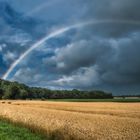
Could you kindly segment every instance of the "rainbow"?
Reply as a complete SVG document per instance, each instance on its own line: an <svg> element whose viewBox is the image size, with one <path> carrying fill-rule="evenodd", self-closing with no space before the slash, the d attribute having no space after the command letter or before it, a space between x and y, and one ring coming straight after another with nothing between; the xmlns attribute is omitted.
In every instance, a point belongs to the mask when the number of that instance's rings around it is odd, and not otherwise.
<svg viewBox="0 0 140 140"><path fill-rule="evenodd" d="M90 20L85 22L81 22L76 24L61 28L54 31L44 37L31 46L29 49L22 53L18 59L13 63L2 77L2 79L5 79L6 80L14 69L15 69L18 64L23 61L26 56L32 52L32 51L41 46L41 44L42 44L52 38L57 37L57 36L62 34L70 30L75 28L79 28L90 25L102 24L109 23L125 24L129 24L140 25L140 21L126 20L114 20L108 19L106 20Z"/></svg>

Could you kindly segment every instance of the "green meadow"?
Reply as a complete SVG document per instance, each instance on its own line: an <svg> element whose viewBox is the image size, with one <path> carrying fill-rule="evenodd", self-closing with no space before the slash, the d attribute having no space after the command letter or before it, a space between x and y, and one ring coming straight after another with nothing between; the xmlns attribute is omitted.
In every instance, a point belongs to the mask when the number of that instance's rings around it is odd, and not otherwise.
<svg viewBox="0 0 140 140"><path fill-rule="evenodd" d="M4 120L0 120L0 140L44 140L43 136L40 135L32 132L28 129L23 127L17 126L9 122Z"/></svg>

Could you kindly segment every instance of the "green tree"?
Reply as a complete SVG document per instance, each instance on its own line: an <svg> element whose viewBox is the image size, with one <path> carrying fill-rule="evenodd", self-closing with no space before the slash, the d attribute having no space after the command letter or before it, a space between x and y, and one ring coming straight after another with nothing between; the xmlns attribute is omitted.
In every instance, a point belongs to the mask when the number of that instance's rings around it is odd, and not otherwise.
<svg viewBox="0 0 140 140"><path fill-rule="evenodd" d="M20 99L19 94L20 96L20 91L19 87L15 84L11 84L7 90L5 96L6 99Z"/></svg>
<svg viewBox="0 0 140 140"><path fill-rule="evenodd" d="M3 89L1 87L0 90L0 98L1 100L4 93Z"/></svg>
<svg viewBox="0 0 140 140"><path fill-rule="evenodd" d="M27 99L28 97L28 92L24 89L22 89L20 90L20 94L19 98L22 99Z"/></svg>

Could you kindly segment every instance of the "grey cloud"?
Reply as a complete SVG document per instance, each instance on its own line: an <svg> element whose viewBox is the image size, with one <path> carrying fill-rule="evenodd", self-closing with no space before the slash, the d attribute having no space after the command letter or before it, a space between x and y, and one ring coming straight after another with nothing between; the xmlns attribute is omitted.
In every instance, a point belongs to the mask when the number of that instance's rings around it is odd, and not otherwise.
<svg viewBox="0 0 140 140"><path fill-rule="evenodd" d="M81 67L86 67L94 64L100 56L105 54L109 47L108 41L107 43L106 40L102 40L94 38L91 40L81 40L81 41L70 44L62 48L56 50L55 52L55 56L53 56L49 59L43 59L43 62L47 65L49 66L54 65L57 71L64 73L70 73L80 68ZM101 45L104 44L104 46Z"/></svg>
<svg viewBox="0 0 140 140"><path fill-rule="evenodd" d="M65 47L61 48L57 50L55 56L54 56L49 59L43 59L43 62L49 67L53 66L53 71L59 73L57 74L66 75L71 75L75 72L76 72L80 69L85 67L87 68L92 66L96 66L97 67L96 72L100 76L98 76L102 83L109 84L116 84L120 85L133 84L140 83L140 79L138 75L140 75L140 67L139 58L140 48L139 33L133 33L128 37L117 39L108 39L98 38L86 41L82 41L70 44Z"/></svg>
<svg viewBox="0 0 140 140"><path fill-rule="evenodd" d="M93 2L89 2L90 6L90 13L93 13L91 14L98 18L103 18L120 19L124 19L135 20L139 20L140 18L140 14L139 10L140 2L139 0L100 0L102 1L96 0L91 1Z"/></svg>
<svg viewBox="0 0 140 140"><path fill-rule="evenodd" d="M116 56L112 56L110 62L105 63L105 59L100 61L100 66L101 71L106 71L106 73L103 73L102 76L105 81L110 81L110 83L114 83L129 84L129 83L133 84L140 83L140 66L139 59L140 47L139 34L136 34L135 36L132 34L133 35L127 38L124 38L117 41L118 45L118 51L116 51Z"/></svg>
<svg viewBox="0 0 140 140"><path fill-rule="evenodd" d="M38 71L34 70L30 69L32 68L27 67L23 67L19 69L18 70L15 74L13 78L10 80L13 80L14 82L14 80L22 82L27 84L32 85L36 84L36 82L40 81L42 79L42 75L36 72Z"/></svg>
<svg viewBox="0 0 140 140"><path fill-rule="evenodd" d="M87 6L85 7L88 7L86 13L87 16L85 16L86 18L103 20L108 19L114 20L117 21L126 20L129 22L125 23L121 23L121 24L116 22L108 24L109 23L105 24L106 23L101 24L93 25L93 34L96 33L97 35L107 37L107 36L111 37L115 37L125 36L129 33L133 32L134 31L140 30L140 26L138 25L132 24L131 21L135 22L140 21L140 13L139 9L140 5L140 1L138 0L94 0L92 1L87 1L86 4Z"/></svg>

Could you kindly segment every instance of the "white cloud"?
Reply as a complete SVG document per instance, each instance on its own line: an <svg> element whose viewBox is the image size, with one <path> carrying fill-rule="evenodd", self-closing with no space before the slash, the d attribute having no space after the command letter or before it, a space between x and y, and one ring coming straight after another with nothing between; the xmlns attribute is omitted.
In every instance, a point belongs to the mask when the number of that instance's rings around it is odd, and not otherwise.
<svg viewBox="0 0 140 140"><path fill-rule="evenodd" d="M4 54L3 55L3 59L6 63L10 63L10 62L15 60L17 58L17 54L15 52L11 52L9 51Z"/></svg>
<svg viewBox="0 0 140 140"><path fill-rule="evenodd" d="M91 87L94 85L95 86L101 84L101 82L99 78L98 72L96 72L96 66L90 66L92 67L84 68L80 68L77 72L72 74L73 75L67 76L61 76L63 77L57 80L52 81L51 83L58 86L58 85L61 86L77 87L82 88L80 87L84 88Z"/></svg>
<svg viewBox="0 0 140 140"><path fill-rule="evenodd" d="M4 48L8 47L7 46L6 44L0 44L0 52L2 52Z"/></svg>
<svg viewBox="0 0 140 140"><path fill-rule="evenodd" d="M18 31L16 32L12 35L3 35L1 38L1 40L5 40L9 43L16 43L21 45L22 46L26 45L27 44L32 40L30 35L21 31Z"/></svg>
<svg viewBox="0 0 140 140"><path fill-rule="evenodd" d="M1 53L3 49L1 45L0 46L0 51Z"/></svg>

